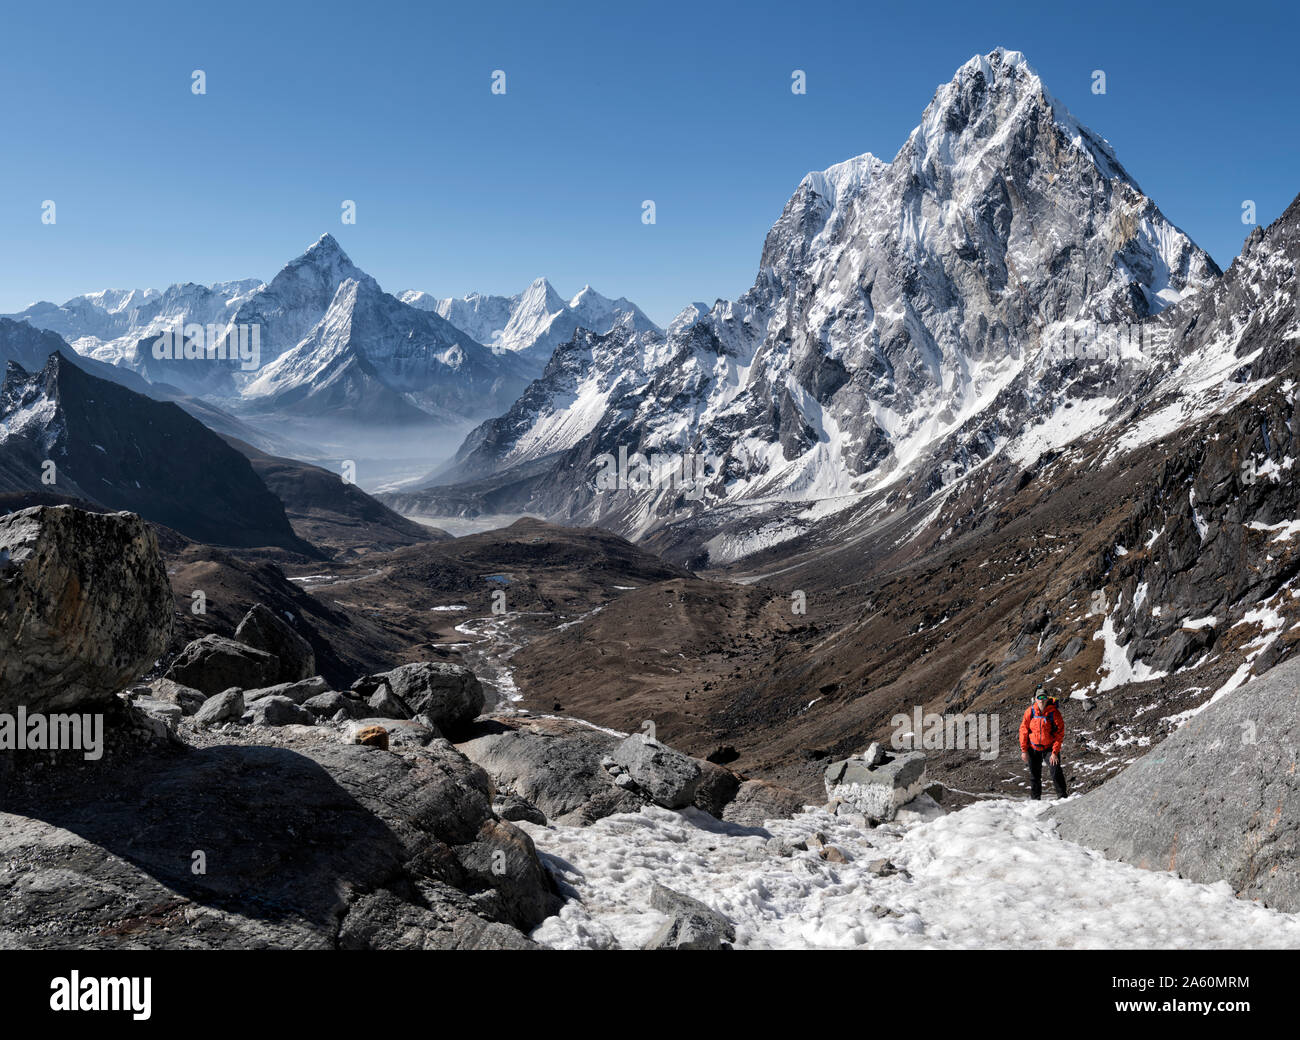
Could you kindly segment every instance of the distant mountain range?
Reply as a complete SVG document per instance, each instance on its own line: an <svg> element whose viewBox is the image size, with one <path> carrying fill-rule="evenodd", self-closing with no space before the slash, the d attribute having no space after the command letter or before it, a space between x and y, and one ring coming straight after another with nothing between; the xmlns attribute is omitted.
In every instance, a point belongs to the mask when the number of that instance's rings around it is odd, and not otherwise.
<svg viewBox="0 0 1300 1040"><path fill-rule="evenodd" d="M542 278L517 296L435 301L421 293L406 293L409 303L384 292L373 278L354 265L332 236L326 234L266 283L254 279L216 284L179 283L164 290L102 290L58 304L38 303L0 321L0 372L10 363L6 410L0 416L0 491L59 493L109 508L129 508L201 542L313 551L283 516L287 505L297 527L319 543L339 548L351 539L374 549L410 544L436 536L402 519L329 470L291 461L401 452L436 456L438 437L460 436L478 420L504 412L542 369L554 344L572 335L582 322L606 331L619 322L653 331L655 327L634 304L605 298L588 287L567 303ZM151 423L170 437L195 441L202 450L152 461ZM41 465L54 452L58 486L41 483ZM443 315L465 319L491 346L486 346ZM204 505L223 481L229 484L218 508ZM245 454L283 502L250 470ZM187 357L195 325L202 338ZM381 461L367 466L372 480Z"/></svg>
<svg viewBox="0 0 1300 1040"><path fill-rule="evenodd" d="M472 294L463 298L436 299L421 291L406 291L399 298L413 306L435 312L495 350L513 353L536 367L535 375L541 372L557 346L571 339L579 327L601 334L608 332L617 325L624 325L636 331L662 331L634 304L624 298L610 300L587 285L569 301L564 300L545 278L538 278L522 293L509 297Z"/></svg>
<svg viewBox="0 0 1300 1040"><path fill-rule="evenodd" d="M626 300L609 300L587 287L571 301L563 301L543 278L515 297L470 296L463 300L436 300L419 291L392 297L352 261L328 233L266 283L251 279L207 286L183 282L162 290L105 290L77 297L60 306L41 301L9 318L60 335L77 354L104 367L82 366L139 390L165 386L173 396L196 398L229 414L293 419L324 424L360 424L372 429L425 427L459 429L506 410L544 366L552 349L582 325L606 332L623 317L642 329L656 328L640 310ZM160 336L193 325L202 326L209 357L158 357L154 347ZM256 364L241 362L239 347L250 353L250 329L256 329ZM258 436L246 429L228 431L257 443Z"/></svg>
<svg viewBox="0 0 1300 1040"><path fill-rule="evenodd" d="M0 389L0 491L12 503L33 495L70 499L111 510L129 510L201 543L248 548L275 547L315 558L324 550L388 549L443 537L439 533L402 518L335 473L256 449L235 436L246 429L240 422L192 397L163 401L136 390L159 390L128 370L77 355L58 335L0 318L0 359L6 370Z"/></svg>

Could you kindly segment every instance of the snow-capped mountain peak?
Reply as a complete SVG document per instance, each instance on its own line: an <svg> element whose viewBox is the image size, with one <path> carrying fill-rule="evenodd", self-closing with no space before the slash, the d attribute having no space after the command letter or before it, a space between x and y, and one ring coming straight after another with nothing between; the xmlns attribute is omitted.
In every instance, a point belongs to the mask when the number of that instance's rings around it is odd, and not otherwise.
<svg viewBox="0 0 1300 1040"><path fill-rule="evenodd" d="M892 162L868 152L804 177L766 238L754 286L737 301L689 307L672 322L666 337L610 335L582 341L586 359L552 367L493 431L475 432L459 455L465 475L520 468L534 475L527 492L545 488L544 514L581 523L600 522L635 535L708 505L668 493L636 498L594 495L586 479L592 456L619 450L702 452L723 461L707 499L731 504L845 502L890 484L962 429L979 427L985 433L964 443L951 475L964 472L1038 420L1045 392L1099 400L1141 360L1114 363L1105 378L1083 381L1044 374L1042 355L1051 330L1091 322L1139 322L1212 282L1219 273L1212 260L1145 198L1102 137L1082 126L1047 90L1021 53L1000 48L967 61L934 95ZM535 479L541 451L555 458L554 480ZM638 373L634 381L612 379L612 373Z"/></svg>
<svg viewBox="0 0 1300 1040"><path fill-rule="evenodd" d="M513 358L496 356L434 311L418 309L384 292L372 278L346 278L337 288L326 311L300 343L265 367L243 391L252 408L259 412L354 420L383 425L438 420L466 422L504 409L527 382L527 375Z"/></svg>
<svg viewBox="0 0 1300 1040"><path fill-rule="evenodd" d="M277 279L290 277L310 277L335 288L345 280L352 279L373 281L370 276L356 267L334 237L326 232L302 254L287 264L277 277ZM276 278L269 284L274 288Z"/></svg>
<svg viewBox="0 0 1300 1040"><path fill-rule="evenodd" d="M400 293L400 299L411 306L435 312L495 351L513 353L538 376L557 347L571 338L577 328L585 328L598 333L607 333L626 317L640 330L657 330L657 326L634 304L625 298L609 299L588 285L566 301L545 277L538 277L522 292L509 297L474 293L461 298L436 299L426 292L411 290Z"/></svg>

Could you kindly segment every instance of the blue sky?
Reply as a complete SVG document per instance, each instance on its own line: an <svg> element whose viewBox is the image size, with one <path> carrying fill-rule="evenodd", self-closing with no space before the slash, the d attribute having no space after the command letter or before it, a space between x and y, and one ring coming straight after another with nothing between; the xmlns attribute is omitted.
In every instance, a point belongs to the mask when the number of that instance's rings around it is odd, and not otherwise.
<svg viewBox="0 0 1300 1040"><path fill-rule="evenodd" d="M267 277L327 230L389 291L416 287L441 295L518 291L540 274L568 295L588 282L607 295L627 295L663 323L690 301L737 296L753 281L764 235L804 173L867 151L892 159L936 89L971 55L1001 45L1024 51L1052 93L1108 140L1147 194L1226 268L1250 229L1241 223L1242 200L1254 199L1261 224L1274 219L1300 190L1294 73L1300 17L1282 4L1007 3L516 3L325 3L24 5L7 10L0 78L0 312L100 288ZM806 70L808 94L791 94L792 70ZM191 94L192 70L206 71L207 95ZM1107 94L1091 94L1092 70L1107 72ZM342 226L340 205L354 199L358 222ZM489 91L495 69L506 72L506 95ZM45 199L57 204L57 224L40 222ZM656 201L657 223L640 221L645 199Z"/></svg>

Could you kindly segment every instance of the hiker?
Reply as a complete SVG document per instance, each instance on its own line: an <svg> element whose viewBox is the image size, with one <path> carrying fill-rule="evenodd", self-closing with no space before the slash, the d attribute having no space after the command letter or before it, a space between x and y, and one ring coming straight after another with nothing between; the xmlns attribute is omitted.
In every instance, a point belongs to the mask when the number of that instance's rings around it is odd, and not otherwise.
<svg viewBox="0 0 1300 1040"><path fill-rule="evenodd" d="M1042 789L1042 767L1044 755L1048 753L1052 780L1060 798L1067 798L1067 788L1060 762L1061 751L1064 737L1064 722L1055 697L1050 696L1040 683L1030 706L1026 711L1019 730L1019 739L1022 751L1022 760L1030 766L1032 799L1040 801Z"/></svg>

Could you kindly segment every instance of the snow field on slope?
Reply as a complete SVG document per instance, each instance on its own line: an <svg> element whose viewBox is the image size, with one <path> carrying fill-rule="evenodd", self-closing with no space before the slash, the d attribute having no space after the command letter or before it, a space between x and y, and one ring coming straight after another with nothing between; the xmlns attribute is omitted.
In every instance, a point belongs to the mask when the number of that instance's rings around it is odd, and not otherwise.
<svg viewBox="0 0 1300 1040"><path fill-rule="evenodd" d="M998 799L979 802L935 819L904 811L899 820L867 832L815 808L792 820L770 821L764 830L721 823L692 808L679 813L655 807L607 818L587 828L524 825L550 867L578 895L532 933L535 940L558 948L638 948L667 920L647 906L654 881L709 904L735 922L738 948L1300 948L1300 918L1236 899L1228 883L1201 884L1107 860L1099 853L1060 839L1043 813L1049 803ZM779 858L765 848L769 834L795 843L819 831L851 859L846 865L821 861L814 847ZM876 878L866 864L885 857L907 873ZM874 906L902 915L877 917Z"/></svg>

